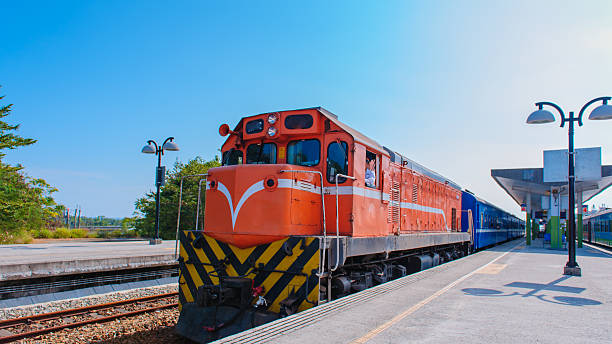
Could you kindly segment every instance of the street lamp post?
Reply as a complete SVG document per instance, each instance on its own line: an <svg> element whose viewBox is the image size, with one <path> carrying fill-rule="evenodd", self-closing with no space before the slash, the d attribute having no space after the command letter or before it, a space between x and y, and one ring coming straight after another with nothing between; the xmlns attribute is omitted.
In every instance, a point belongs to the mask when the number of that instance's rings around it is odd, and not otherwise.
<svg viewBox="0 0 612 344"><path fill-rule="evenodd" d="M569 140L568 145L568 212L569 245L568 250L568 261L564 269L564 275L570 275L581 276L581 270L576 261L576 226L574 218L575 216L575 186L574 163L574 122L578 122L579 127L583 125L582 120L583 114L587 107L596 102L601 101L604 103L594 109L589 116L589 120L599 120L612 119L612 106L607 103L612 97L599 97L587 102L581 109L577 118L574 116L574 112L569 112L569 118L566 118L561 108L556 104L549 102L539 102L535 104L539 109L530 114L527 120L527 124L537 124L550 123L555 121L554 115L550 112L543 109L544 105L550 106L558 111L561 117L561 127L564 127L565 122L569 122L568 131Z"/></svg>
<svg viewBox="0 0 612 344"><path fill-rule="evenodd" d="M161 146L152 140L147 141L147 145L142 148L141 152L147 154L156 154L158 158L158 163L156 171L156 185L157 189L156 196L155 234L155 238L150 240L150 244L153 245L160 244L161 240L159 237L159 225L160 203L160 188L164 185L165 177L165 166L161 166L161 156L163 155L165 150L170 151L179 151L179 147L174 141L174 137L168 137Z"/></svg>

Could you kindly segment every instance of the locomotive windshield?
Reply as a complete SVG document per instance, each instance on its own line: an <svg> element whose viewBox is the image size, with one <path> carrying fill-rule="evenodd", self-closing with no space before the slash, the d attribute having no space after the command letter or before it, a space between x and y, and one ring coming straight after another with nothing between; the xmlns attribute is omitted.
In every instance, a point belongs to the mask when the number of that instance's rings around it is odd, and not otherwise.
<svg viewBox="0 0 612 344"><path fill-rule="evenodd" d="M319 164L320 158L320 142L315 139L306 139L304 140L291 141L287 146L287 163L290 164L304 166L314 166Z"/></svg>
<svg viewBox="0 0 612 344"><path fill-rule="evenodd" d="M276 155L277 149L276 144L272 143L266 143L264 144L252 144L247 147L246 154L246 164L276 164Z"/></svg>
<svg viewBox="0 0 612 344"><path fill-rule="evenodd" d="M243 163L243 154L241 150L238 150L233 148L223 153L222 165L224 166L229 165L238 165Z"/></svg>

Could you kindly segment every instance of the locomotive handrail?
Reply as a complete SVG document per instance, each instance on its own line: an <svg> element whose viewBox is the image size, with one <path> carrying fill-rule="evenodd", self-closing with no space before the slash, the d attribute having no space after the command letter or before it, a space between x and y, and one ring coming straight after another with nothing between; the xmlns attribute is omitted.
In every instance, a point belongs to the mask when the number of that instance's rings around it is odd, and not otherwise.
<svg viewBox="0 0 612 344"><path fill-rule="evenodd" d="M309 173L318 174L320 178L321 183L320 187L321 191L322 211L323 229L323 254L321 262L319 265L319 271L316 275L320 278L323 274L323 264L325 260L326 241L327 237L326 232L326 222L325 211L324 192L323 179L323 175L320 171L304 170L280 170L280 173L292 172L305 173Z"/></svg>
<svg viewBox="0 0 612 344"><path fill-rule="evenodd" d="M205 178L200 179L198 183L198 195L196 213L196 217L195 228L197 231L198 227L199 219L199 215L201 200L201 189L202 181L204 181L208 178L205 177Z"/></svg>
<svg viewBox="0 0 612 344"><path fill-rule="evenodd" d="M338 202L339 194L338 177L343 177L349 179L356 180L356 178L355 177L342 174L337 174L335 175L336 197L336 242L337 246L336 253L336 263L333 269L332 269L330 265L330 272L334 271L338 268L339 264L340 249L339 238L339 200Z"/></svg>
<svg viewBox="0 0 612 344"><path fill-rule="evenodd" d="M177 223L176 235L175 246L175 259L178 259L178 250L179 234L180 218L180 214L182 202L182 192L183 182L184 178L191 177L202 176L207 177L209 173L203 173L205 174L200 174L186 175L181 177L180 183L179 202L178 206Z"/></svg>

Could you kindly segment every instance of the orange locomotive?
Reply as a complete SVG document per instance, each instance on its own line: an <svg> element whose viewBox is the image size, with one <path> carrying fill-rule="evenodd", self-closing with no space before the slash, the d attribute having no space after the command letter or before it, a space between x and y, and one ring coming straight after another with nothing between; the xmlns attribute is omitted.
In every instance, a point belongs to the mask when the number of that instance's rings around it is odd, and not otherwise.
<svg viewBox="0 0 612 344"><path fill-rule="evenodd" d="M339 121L336 115L319 107L269 113L243 118L232 131L225 123L219 128L220 135L229 136L222 148L224 166L211 169L203 179L206 184L204 230L184 231L180 233L180 296L181 314L176 328L179 333L196 341L207 342L290 314L397 277L467 254L470 233L460 232L461 190L458 185L389 149Z"/></svg>

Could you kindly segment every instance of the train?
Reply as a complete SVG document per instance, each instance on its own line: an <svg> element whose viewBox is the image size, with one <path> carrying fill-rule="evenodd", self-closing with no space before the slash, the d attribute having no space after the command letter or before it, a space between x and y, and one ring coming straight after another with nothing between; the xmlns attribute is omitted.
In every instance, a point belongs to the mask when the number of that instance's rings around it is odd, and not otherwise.
<svg viewBox="0 0 612 344"><path fill-rule="evenodd" d="M308 309L344 296L466 255L476 250L524 236L525 222L465 190L452 181L370 138L339 120L336 115L321 107L271 112L242 118L232 131L227 123L220 126L219 134L227 138L221 148L222 166L210 169L205 175L196 175L204 191L196 197L205 199L203 222L192 230L180 230L180 197L177 231L179 242L179 319L175 328L179 334L194 341L205 343Z"/></svg>
<svg viewBox="0 0 612 344"><path fill-rule="evenodd" d="M604 209L589 215L583 217L583 240L587 242L612 248L612 209Z"/></svg>

